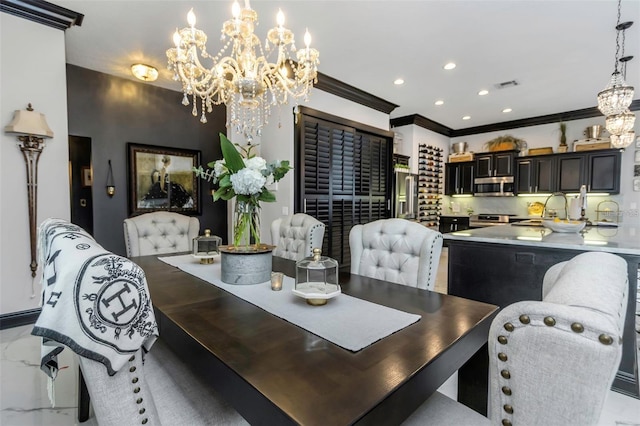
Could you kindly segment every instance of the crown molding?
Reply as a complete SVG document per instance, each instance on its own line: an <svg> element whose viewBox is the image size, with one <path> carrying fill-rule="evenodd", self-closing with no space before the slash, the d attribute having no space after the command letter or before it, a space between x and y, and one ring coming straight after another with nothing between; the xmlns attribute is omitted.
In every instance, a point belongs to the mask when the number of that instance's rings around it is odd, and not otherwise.
<svg viewBox="0 0 640 426"><path fill-rule="evenodd" d="M64 31L74 25L81 26L84 17L83 14L67 9L42 0L0 0L0 11Z"/></svg>
<svg viewBox="0 0 640 426"><path fill-rule="evenodd" d="M390 120L391 127L398 127L411 124L416 125L443 135L448 137L452 137L454 130L440 123L434 121L423 116L416 114L395 118Z"/></svg>
<svg viewBox="0 0 640 426"><path fill-rule="evenodd" d="M391 113L398 105L392 103L363 91L355 87L342 82L325 74L318 73L318 82L313 86L316 88L323 91L360 104L387 114Z"/></svg>
<svg viewBox="0 0 640 426"><path fill-rule="evenodd" d="M419 115L413 115L396 118L390 120L392 128L406 125L413 124L446 136L451 137L467 136L477 134L540 125L597 117L603 117L602 113L595 107L582 109L528 118L460 129L453 129ZM640 110L640 99L635 99L628 108L632 111Z"/></svg>

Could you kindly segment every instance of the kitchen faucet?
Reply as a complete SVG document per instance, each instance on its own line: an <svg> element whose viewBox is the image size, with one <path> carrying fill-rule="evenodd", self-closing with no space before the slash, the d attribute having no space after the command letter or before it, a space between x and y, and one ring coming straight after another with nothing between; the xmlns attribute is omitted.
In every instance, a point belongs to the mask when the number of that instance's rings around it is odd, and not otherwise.
<svg viewBox="0 0 640 426"><path fill-rule="evenodd" d="M542 212L542 218L546 218L546 214L547 204L549 200L550 199L556 196L560 196L564 198L565 205L564 210L565 208L565 219L568 219L568 200L566 196L563 192L555 192L550 195L549 195L545 201L544 206Z"/></svg>

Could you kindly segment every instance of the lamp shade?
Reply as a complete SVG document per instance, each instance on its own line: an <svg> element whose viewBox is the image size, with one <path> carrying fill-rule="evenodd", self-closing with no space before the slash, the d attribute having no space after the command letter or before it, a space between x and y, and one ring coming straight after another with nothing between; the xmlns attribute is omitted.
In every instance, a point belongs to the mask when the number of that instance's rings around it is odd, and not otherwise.
<svg viewBox="0 0 640 426"><path fill-rule="evenodd" d="M52 138L53 134L46 121L44 114L34 111L29 104L28 110L16 110L12 122L4 128L5 132L12 133Z"/></svg>

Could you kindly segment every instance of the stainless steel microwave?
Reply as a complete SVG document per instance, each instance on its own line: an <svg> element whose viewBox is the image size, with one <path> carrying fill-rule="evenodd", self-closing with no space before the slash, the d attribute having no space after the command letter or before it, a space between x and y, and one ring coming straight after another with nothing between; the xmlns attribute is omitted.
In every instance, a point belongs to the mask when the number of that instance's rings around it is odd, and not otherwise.
<svg viewBox="0 0 640 426"><path fill-rule="evenodd" d="M514 196L514 176L503 176L501 177L496 177L476 178L474 181L474 196Z"/></svg>

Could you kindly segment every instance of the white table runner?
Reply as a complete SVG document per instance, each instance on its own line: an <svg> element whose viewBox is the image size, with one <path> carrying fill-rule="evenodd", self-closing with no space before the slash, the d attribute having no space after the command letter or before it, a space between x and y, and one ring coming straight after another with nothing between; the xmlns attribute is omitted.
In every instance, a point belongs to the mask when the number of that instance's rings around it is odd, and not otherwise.
<svg viewBox="0 0 640 426"><path fill-rule="evenodd" d="M389 335L418 321L422 316L404 312L342 294L330 300L325 306L309 306L305 300L292 294L295 279L285 276L282 291L272 291L269 282L252 285L231 285L223 283L220 279L221 274L219 258L214 264L201 264L190 255L178 255L180 256L159 257L160 260L181 270L217 286L242 299L264 310L346 349L356 352Z"/></svg>

